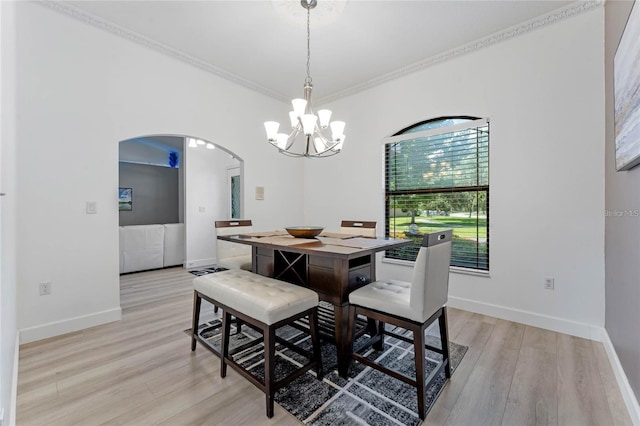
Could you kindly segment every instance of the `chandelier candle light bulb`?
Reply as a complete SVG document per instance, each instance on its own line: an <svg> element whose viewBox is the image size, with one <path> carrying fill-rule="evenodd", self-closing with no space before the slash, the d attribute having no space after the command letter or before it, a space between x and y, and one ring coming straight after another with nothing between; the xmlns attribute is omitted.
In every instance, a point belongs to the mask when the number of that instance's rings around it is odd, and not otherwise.
<svg viewBox="0 0 640 426"><path fill-rule="evenodd" d="M303 99L298 98L292 100L293 111L296 117L298 118L302 116L305 112L306 107L307 105L307 101Z"/></svg>
<svg viewBox="0 0 640 426"><path fill-rule="evenodd" d="M331 110L323 109L318 111L318 117L320 125L320 127L324 129L324 128L328 127L330 120L331 114L332 114Z"/></svg>
<svg viewBox="0 0 640 426"><path fill-rule="evenodd" d="M317 116L313 111L311 101L313 84L310 74L310 10L317 6L317 0L300 0L301 6L307 10L307 75L304 86L304 99L298 98L292 100L293 111L289 112L290 123L292 129L290 134L278 133L280 123L273 121L264 122L268 142L278 148L281 153L289 156L315 158L333 156L341 151L345 137L344 133L345 121L330 121L332 113L327 109L318 110ZM302 139L301 147L297 151L293 149L297 139ZM331 139L324 135L323 129L331 128Z"/></svg>

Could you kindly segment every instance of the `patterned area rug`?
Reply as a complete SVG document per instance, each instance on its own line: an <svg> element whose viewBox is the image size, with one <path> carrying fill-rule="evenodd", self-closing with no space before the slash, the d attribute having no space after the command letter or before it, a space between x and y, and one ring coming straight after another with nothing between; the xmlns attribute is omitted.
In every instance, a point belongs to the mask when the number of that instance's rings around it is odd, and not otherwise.
<svg viewBox="0 0 640 426"><path fill-rule="evenodd" d="M322 342L322 356L325 378L321 381L317 380L314 372L309 372L278 391L275 398L277 403L307 425L418 425L420 421L417 412L417 395L414 387L354 361L348 380L342 378L337 374L336 349L334 344ZM382 351L371 350L364 354L412 377L415 373L412 345L388 336ZM234 358L261 380L264 376L262 344L258 344L237 354ZM281 345L276 345L276 374L279 379L298 366L306 362L305 358ZM199 334L219 351L220 345L220 320L215 320L199 327ZM292 327L286 326L278 330L277 335L306 348L312 347L308 335ZM428 413L445 385L445 373L441 371L428 390L426 404ZM231 349L261 337L260 333L256 332L245 325L239 335L232 329ZM427 380L436 372L442 358L439 354L429 351L426 358ZM456 368L466 352L467 347L450 342L450 350L452 369ZM439 347L439 337L427 334L427 344Z"/></svg>
<svg viewBox="0 0 640 426"><path fill-rule="evenodd" d="M199 276L205 275L213 273L227 270L226 268L222 268L222 267L218 268L212 267L210 268L205 268L197 270L193 270L189 271L190 273L194 275Z"/></svg>

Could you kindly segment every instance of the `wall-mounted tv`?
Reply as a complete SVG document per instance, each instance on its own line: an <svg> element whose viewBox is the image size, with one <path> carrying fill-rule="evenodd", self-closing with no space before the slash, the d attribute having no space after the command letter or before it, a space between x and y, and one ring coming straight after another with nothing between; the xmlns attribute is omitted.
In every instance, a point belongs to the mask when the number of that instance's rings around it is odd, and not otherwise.
<svg viewBox="0 0 640 426"><path fill-rule="evenodd" d="M132 211L132 188L127 188L119 187L119 211Z"/></svg>
<svg viewBox="0 0 640 426"><path fill-rule="evenodd" d="M637 0L633 6L614 57L614 100L616 169L619 171L628 170L640 163L640 7Z"/></svg>

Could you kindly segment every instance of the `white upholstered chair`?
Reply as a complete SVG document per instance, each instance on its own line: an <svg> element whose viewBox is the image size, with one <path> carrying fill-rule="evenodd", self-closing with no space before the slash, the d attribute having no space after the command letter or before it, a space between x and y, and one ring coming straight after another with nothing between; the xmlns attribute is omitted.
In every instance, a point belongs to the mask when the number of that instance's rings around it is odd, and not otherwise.
<svg viewBox="0 0 640 426"><path fill-rule="evenodd" d="M452 231L450 229L431 233L425 235L415 263L411 282L392 280L378 280L349 294L350 310L348 328L348 337L352 349L357 349L351 354L353 359L385 373L417 388L419 417L425 419L425 390L429 384L425 384L425 347L442 355L443 360L438 369L444 369L446 379L451 376L446 315L446 305L448 298L448 287ZM413 343L416 373L414 378L383 366L359 354L363 349L372 345L376 349L383 349L384 335L391 335L406 342ZM377 333L372 336L359 348L353 348L354 328L358 314L378 321ZM441 348L433 347L425 344L425 329L436 320L439 322ZM397 334L385 329L385 322L412 332L412 338ZM439 374L435 374L431 377L436 378Z"/></svg>
<svg viewBox="0 0 640 426"><path fill-rule="evenodd" d="M361 221L343 220L341 223L340 233L354 235L358 235L363 237L372 238L376 238L376 221Z"/></svg>
<svg viewBox="0 0 640 426"><path fill-rule="evenodd" d="M235 243L216 239L217 249L217 256L216 266L228 269L243 269L248 271L252 270L251 246L243 244ZM225 236L234 235L252 232L252 224L251 220L232 220L228 221L215 221L216 232L216 236Z"/></svg>

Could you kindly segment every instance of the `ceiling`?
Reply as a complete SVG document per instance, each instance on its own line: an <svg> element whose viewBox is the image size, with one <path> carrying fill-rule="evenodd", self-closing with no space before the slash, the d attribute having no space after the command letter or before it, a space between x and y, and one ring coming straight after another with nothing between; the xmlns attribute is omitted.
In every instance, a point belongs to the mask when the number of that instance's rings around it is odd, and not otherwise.
<svg viewBox="0 0 640 426"><path fill-rule="evenodd" d="M127 142L139 143L143 144L152 148L158 149L168 153L172 151L176 151L181 154L184 148L184 137L178 136L156 135L148 136L140 137L128 140Z"/></svg>
<svg viewBox="0 0 640 426"><path fill-rule="evenodd" d="M314 98L329 101L374 83L426 66L436 58L460 51L473 42L499 40L510 34L528 31L540 23L553 22L568 15L557 9L577 9L590 2L544 0L488 1L406 1L396 0L376 1L356 0L340 1L318 0L318 6L311 11L311 55L310 72L314 86ZM281 100L301 97L306 71L306 11L297 0L217 1L111 1L64 1L64 11L88 22L100 22L102 28L122 34L124 29L128 38L179 57L221 76ZM543 16L551 13L552 19Z"/></svg>

